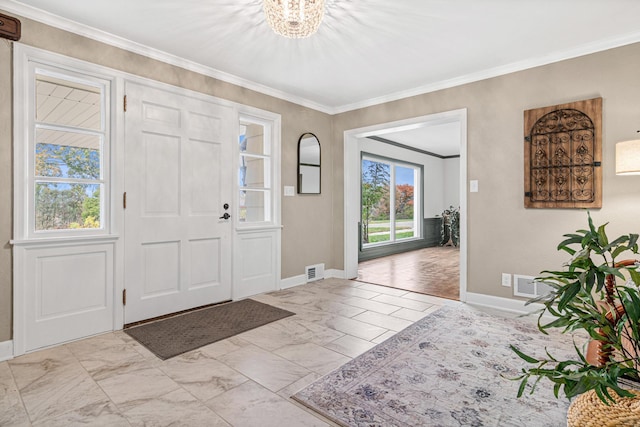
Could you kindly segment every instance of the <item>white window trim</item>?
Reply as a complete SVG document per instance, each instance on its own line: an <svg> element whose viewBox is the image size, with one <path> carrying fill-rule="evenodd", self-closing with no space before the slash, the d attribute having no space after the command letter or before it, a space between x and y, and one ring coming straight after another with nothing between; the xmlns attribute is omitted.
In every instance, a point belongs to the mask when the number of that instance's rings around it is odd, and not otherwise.
<svg viewBox="0 0 640 427"><path fill-rule="evenodd" d="M115 136L116 120L115 107L116 77L112 74L100 73L97 66L37 49L24 46L19 43L14 43L14 213L14 243L32 241L47 241L60 239L96 237L100 238L114 234L114 219L112 207L112 162L115 157ZM101 182L103 190L101 194L103 201L101 216L101 229L83 229L35 231L35 212L34 185L35 181L32 151L35 146L35 102L29 102L35 98L35 69L43 69L47 73L60 74L72 81L89 81L99 85L104 85L105 108L102 114L104 137L101 163L102 173Z"/></svg>

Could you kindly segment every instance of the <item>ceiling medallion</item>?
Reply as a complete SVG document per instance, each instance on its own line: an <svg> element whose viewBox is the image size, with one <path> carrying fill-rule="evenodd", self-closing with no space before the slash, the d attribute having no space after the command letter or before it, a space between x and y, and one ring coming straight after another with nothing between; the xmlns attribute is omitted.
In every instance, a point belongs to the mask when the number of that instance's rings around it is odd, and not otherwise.
<svg viewBox="0 0 640 427"><path fill-rule="evenodd" d="M276 33L289 38L304 38L308 37L316 32L322 20L324 13L324 0L264 0L264 9L266 20L269 25Z"/></svg>

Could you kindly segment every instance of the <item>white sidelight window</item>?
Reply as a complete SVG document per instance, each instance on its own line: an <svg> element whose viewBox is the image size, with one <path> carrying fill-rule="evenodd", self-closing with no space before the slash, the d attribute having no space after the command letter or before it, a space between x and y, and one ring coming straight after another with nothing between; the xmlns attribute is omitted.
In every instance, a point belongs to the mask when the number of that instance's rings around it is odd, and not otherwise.
<svg viewBox="0 0 640 427"><path fill-rule="evenodd" d="M272 182L273 168L271 130L271 124L259 120L241 116L239 134L239 157L238 180L239 197L237 214L238 222L242 224L259 223L269 223L273 221L273 191Z"/></svg>

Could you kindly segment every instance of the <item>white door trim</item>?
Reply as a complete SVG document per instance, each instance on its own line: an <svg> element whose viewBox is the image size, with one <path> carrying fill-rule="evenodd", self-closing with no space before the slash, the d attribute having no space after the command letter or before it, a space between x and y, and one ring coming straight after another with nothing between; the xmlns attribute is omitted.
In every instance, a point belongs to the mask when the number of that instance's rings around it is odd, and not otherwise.
<svg viewBox="0 0 640 427"><path fill-rule="evenodd" d="M344 266L345 278L357 278L358 254L358 223L360 219L360 203L349 202L351 198L360 196L360 155L358 147L358 139L375 134L379 135L381 131L390 131L399 128L403 129L455 122L460 123L460 266L460 301L465 302L467 297L467 279L468 245L467 238L468 234L467 209L468 196L467 191L467 110L464 108L450 111L348 130L344 132Z"/></svg>

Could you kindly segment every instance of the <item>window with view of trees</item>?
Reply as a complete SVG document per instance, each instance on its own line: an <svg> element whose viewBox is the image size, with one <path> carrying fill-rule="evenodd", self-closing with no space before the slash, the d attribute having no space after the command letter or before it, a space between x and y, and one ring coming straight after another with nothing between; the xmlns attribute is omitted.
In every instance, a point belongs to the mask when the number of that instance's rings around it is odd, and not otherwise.
<svg viewBox="0 0 640 427"><path fill-rule="evenodd" d="M36 72L35 77L36 104L35 108L33 156L33 228L36 232L58 230L89 229L103 229L104 195L104 147L106 135L105 104L105 87L87 82L80 82L75 78L67 78Z"/></svg>
<svg viewBox="0 0 640 427"><path fill-rule="evenodd" d="M363 245L395 242L420 236L419 221L418 185L420 181L420 168L413 166L374 158L364 157L361 163L361 230Z"/></svg>

